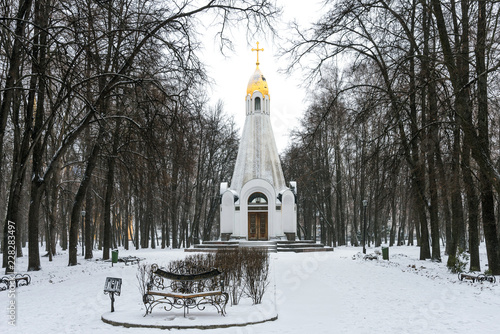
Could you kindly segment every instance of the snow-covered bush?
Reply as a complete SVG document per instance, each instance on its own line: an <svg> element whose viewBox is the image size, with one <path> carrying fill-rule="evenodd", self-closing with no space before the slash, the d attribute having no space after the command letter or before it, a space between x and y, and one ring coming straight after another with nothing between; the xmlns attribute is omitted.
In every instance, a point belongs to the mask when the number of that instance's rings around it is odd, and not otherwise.
<svg viewBox="0 0 500 334"><path fill-rule="evenodd" d="M239 302L243 293L245 284L243 272L243 258L241 249L239 248L234 250L219 250L216 254L216 266L222 273L226 291L230 294L231 305L237 305Z"/></svg>
<svg viewBox="0 0 500 334"><path fill-rule="evenodd" d="M468 264L470 258L468 253L462 250L461 249L455 259L455 261L450 268L451 272L456 273L458 273L466 271L466 268Z"/></svg>
<svg viewBox="0 0 500 334"><path fill-rule="evenodd" d="M246 283L245 290L247 294L252 300L254 304L260 304L269 283L269 256L266 249L258 248L249 248L244 266Z"/></svg>
<svg viewBox="0 0 500 334"><path fill-rule="evenodd" d="M233 250L219 250L216 254L216 265L223 274L225 283L231 299L232 305L237 305L244 294L251 298L254 304L260 304L263 296L269 283L269 254L265 248L251 247L240 247Z"/></svg>

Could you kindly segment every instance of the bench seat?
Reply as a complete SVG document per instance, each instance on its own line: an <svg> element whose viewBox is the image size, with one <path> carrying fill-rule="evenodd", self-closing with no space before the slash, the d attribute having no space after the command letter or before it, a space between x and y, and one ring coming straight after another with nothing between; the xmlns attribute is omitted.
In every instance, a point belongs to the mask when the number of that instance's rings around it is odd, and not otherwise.
<svg viewBox="0 0 500 334"><path fill-rule="evenodd" d="M183 299L188 299L204 297L220 295L224 294L223 293L222 291L210 291L199 293L185 293L187 294L179 293L160 292L158 291L149 291L145 294L152 295L165 297L169 297Z"/></svg>
<svg viewBox="0 0 500 334"><path fill-rule="evenodd" d="M470 273L459 273L458 276L459 280L463 281L464 279L473 281L474 282L478 281L479 282L487 281L493 283L497 282L496 281L495 276L491 275L482 274Z"/></svg>
<svg viewBox="0 0 500 334"><path fill-rule="evenodd" d="M0 291L4 291L9 289L10 283L12 280L15 284L15 287L25 286L30 284L31 282L31 277L27 274L17 274L14 276L4 276L0 278Z"/></svg>

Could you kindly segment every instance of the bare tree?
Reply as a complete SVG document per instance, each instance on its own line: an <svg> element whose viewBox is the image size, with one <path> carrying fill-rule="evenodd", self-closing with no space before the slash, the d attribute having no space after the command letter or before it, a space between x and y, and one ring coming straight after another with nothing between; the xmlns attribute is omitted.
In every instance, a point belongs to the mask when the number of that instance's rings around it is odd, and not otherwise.
<svg viewBox="0 0 500 334"><path fill-rule="evenodd" d="M499 40L487 33L498 25L498 15L490 15L498 10L498 3L464 0L445 6L439 1L422 1L347 0L338 2L326 2L327 13L308 30L292 23L293 34L282 54L290 58L290 69L299 64L311 63L309 77L316 90L327 79L333 77L328 69L338 56L348 62L343 71L345 78L334 99L343 99L347 114L354 115L348 124L352 130L356 119L361 125L362 145L344 143L354 154L346 154L344 160L356 163L348 171L360 171L355 175L348 175L353 205L362 198L370 198L369 213L369 236L378 244L381 238L379 232L385 231L387 213L392 210L391 244L394 239L395 221L400 215L400 231L408 230L412 244L414 225L422 259L431 258L436 261L441 260L440 237L446 236L449 267L453 269L458 248L466 249L466 223L469 229L469 249L474 257L470 267L478 269L478 223L482 219L491 271L498 272L498 228L494 215L493 188L498 192L498 171L494 162L497 158L490 150L491 131L487 125L493 109L488 107L489 90L487 75L497 74L499 65L492 55L497 53ZM312 133L305 125L300 136L320 134L333 110L318 105L319 116ZM411 194L410 215L403 196L398 207L392 196L400 192ZM400 173L398 182L388 182L397 176L388 172L388 168ZM400 165L400 157L404 157L404 168L393 168ZM367 166L378 173L366 173L363 169ZM359 230L354 221L350 235ZM469 57L473 46L477 58ZM355 96L362 96L363 103L357 102ZM468 22L477 22L477 27L470 27ZM329 154L325 151L319 159L327 158Z"/></svg>
<svg viewBox="0 0 500 334"><path fill-rule="evenodd" d="M1 155L3 160L5 132L9 114L13 115L9 125L13 128L13 153L5 229L9 220L17 224L16 232L20 232L18 203L22 192L27 161L33 157L34 177L31 184L32 203L29 214L30 238L29 270L40 270L38 250L41 197L58 187L47 187L47 183L65 168L78 165L78 173L72 173L80 179L73 195L69 225L69 265L76 265L76 261L80 216L95 171L108 147L117 147L109 152L119 155L122 145L108 145L106 130L119 118L123 118L122 124L131 123L140 126L129 110L120 110L113 104L126 89L140 86L151 81L164 98L163 113L175 121L177 107L186 108L182 99L203 88L206 77L203 67L198 57L199 43L195 32L203 15L211 15L220 29L217 36L223 49L231 45L226 30L234 22L241 22L247 25L250 33L264 29L273 31L272 21L279 12L268 0L212 1L196 6L189 2L172 1L159 7L156 1L126 1L96 2L83 0L61 1L40 0L36 1L20 1L16 13L5 13L11 28L2 40L3 45L7 45L9 64L1 101ZM57 129L60 140L52 142L47 139L53 134L47 129ZM150 60L155 66L141 68L141 64ZM121 228L118 218L112 226L112 231ZM123 134L121 130L114 137L120 144ZM112 209L119 218L123 216L117 207ZM0 174L4 180L4 164L2 159ZM116 183L110 181L109 198ZM90 129L91 136L82 136L85 129ZM108 160L108 171L113 170L112 161ZM77 159L79 163L67 161L70 156ZM4 249L4 267L7 260L7 253ZM35 91L37 100L36 115L34 96ZM172 228L177 229L177 222L173 221ZM77 151L87 145L87 151ZM22 67L26 72L26 76L21 75ZM154 225L150 235L155 236ZM18 115L28 115L24 120ZM49 143L58 146L48 148Z"/></svg>

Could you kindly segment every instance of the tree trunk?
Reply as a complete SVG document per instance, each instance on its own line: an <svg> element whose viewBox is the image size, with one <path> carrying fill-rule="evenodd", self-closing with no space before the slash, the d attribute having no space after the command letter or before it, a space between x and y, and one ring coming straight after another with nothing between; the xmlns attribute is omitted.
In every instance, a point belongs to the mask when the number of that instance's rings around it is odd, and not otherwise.
<svg viewBox="0 0 500 334"><path fill-rule="evenodd" d="M373 209L373 226L374 246L378 248L381 244L379 221L380 215L380 204L378 198L378 196L374 196L372 205L369 206ZM375 158L375 170L374 177L375 177L373 189L375 194L379 193L381 178L379 156L378 153ZM380 142L378 139L376 146L375 151L380 153Z"/></svg>
<svg viewBox="0 0 500 334"><path fill-rule="evenodd" d="M337 212L337 225L339 226L338 243L340 245L346 245L346 233L344 203L343 177L342 172L342 156L340 150L340 146L336 137L335 142L335 154L336 178Z"/></svg>
<svg viewBox="0 0 500 334"><path fill-rule="evenodd" d="M395 242L395 238L397 225L397 216L396 212L397 212L396 200L395 195L393 195L391 201L391 216L392 214L391 221L391 225L389 241L389 246L393 246Z"/></svg>
<svg viewBox="0 0 500 334"><path fill-rule="evenodd" d="M141 227L139 223L140 219L140 204L137 200L138 191L139 190L135 189L136 199L134 202L134 217L135 225L134 232L135 248L137 251L140 247L140 237L139 239L140 233L140 229Z"/></svg>
<svg viewBox="0 0 500 334"><path fill-rule="evenodd" d="M406 236L405 233L405 227L407 224L407 218L408 208L407 210L408 195L406 195L401 199L400 204L400 211L401 213L400 218L400 222L398 234L398 245L404 245Z"/></svg>
<svg viewBox="0 0 500 334"><path fill-rule="evenodd" d="M452 221L451 217L450 208L451 195L449 190L450 188L450 183L448 179L447 173L445 169L440 150L436 147L436 161L438 168L438 172L437 174L442 191L443 195L442 194L441 198L443 202L442 207L443 214L445 222L445 237L446 241L445 252L447 255L450 254L450 248L452 237ZM439 143L435 143L436 146L439 146Z"/></svg>
<svg viewBox="0 0 500 334"><path fill-rule="evenodd" d="M86 201L85 208L85 222L84 226L85 230L84 234L85 242L85 259L93 259L93 241L94 239L92 223L93 223L93 192L89 184L86 196L85 203Z"/></svg>
<svg viewBox="0 0 500 334"><path fill-rule="evenodd" d="M475 50L476 56L476 72L478 80L478 137L482 148L490 161L489 125L488 124L488 85L486 63L486 48L487 26L486 27L487 14L486 5L487 1L483 0L479 0L478 17L478 23L477 42ZM494 208L494 197L492 185L487 176L487 170L481 166L480 172L481 207L482 211L483 227L485 235L489 268L493 275L500 275L500 248ZM480 270L479 254L479 233L477 225L469 225L469 244L471 256L470 266L470 270Z"/></svg>
<svg viewBox="0 0 500 334"><path fill-rule="evenodd" d="M438 111L437 94L433 72L430 68L434 68L434 64L430 64L429 59L431 59L429 47L430 42L429 39L431 23L431 17L424 8L422 18L423 22L424 40L422 63L422 113L428 112L428 116L425 121L428 125L426 154L427 162L429 193L430 197L429 214L431 230L432 254L431 259L441 263L439 229L439 217L438 210L439 206L437 178L436 171L436 156L439 149L438 126Z"/></svg>
<svg viewBox="0 0 500 334"><path fill-rule="evenodd" d="M130 216L130 184L128 184L127 190L127 198L124 204L125 208L125 220L122 233L124 246L125 250L129 250L129 236Z"/></svg>
<svg viewBox="0 0 500 334"><path fill-rule="evenodd" d="M448 254L449 255L447 265L448 268L454 268L457 257L457 251L463 224L464 224L464 217L463 208L460 185L460 133L458 125L457 123L453 132L454 134L454 138L451 169L451 202L452 220L451 239L446 241L449 243Z"/></svg>
<svg viewBox="0 0 500 334"><path fill-rule="evenodd" d="M56 173L52 179L48 181L47 185L47 189L51 189L47 193L46 197L46 201L47 229L47 245L46 250L50 261L52 261L54 256L56 255L56 225L58 208L57 204L59 191L58 187L59 179L59 173Z"/></svg>
<svg viewBox="0 0 500 334"><path fill-rule="evenodd" d="M98 137L92 149L90 156L88 157L84 175L82 179L78 190L75 196L71 212L69 232L69 266L73 266L78 264L77 260L78 230L82 205L85 198L85 195L90 184L93 171L96 166L101 146L102 137L104 133L104 128L100 126Z"/></svg>
<svg viewBox="0 0 500 334"><path fill-rule="evenodd" d="M28 161L30 151L29 149L30 131L25 131L21 140L21 127L19 122L20 106L20 99L15 97L13 105L13 116L12 116L14 128L14 143L13 162L12 166L9 199L7 206L7 212L4 227L4 238L3 267L7 267L6 273L14 272L14 268L8 265L9 251L9 247L8 240L15 240L15 253L17 257L22 257L22 237L23 239L20 208L24 187L26 168ZM30 119L26 119L25 126L28 130L31 126ZM14 227L9 233L9 226ZM19 90L16 90L18 95ZM14 97L18 96L15 93Z"/></svg>
<svg viewBox="0 0 500 334"><path fill-rule="evenodd" d="M116 163L116 158L118 151L119 140L120 138L119 134L121 122L118 120L116 124L115 130L113 133L113 138L112 151L110 155L107 160L108 169L106 179L106 190L104 204L104 219L103 254L103 260L109 259L110 255L110 250L112 239L111 230L112 226L111 215L111 204L113 196L114 186L115 167Z"/></svg>
<svg viewBox="0 0 500 334"><path fill-rule="evenodd" d="M178 241L178 207L177 200L178 196L177 192L178 184L178 176L179 172L178 163L174 162L173 167L171 183L171 195L170 202L171 200L170 217L170 221L172 228L172 248L179 248Z"/></svg>
<svg viewBox="0 0 500 334"><path fill-rule="evenodd" d="M18 11L16 15L16 20L15 37L10 56L6 80L3 89L3 97L0 104L0 157L3 157L5 130L8 118L15 96L19 92L15 90L19 83L19 76L23 50L24 50L23 44L25 40L25 27L28 21L28 17L31 11L32 1L30 0L20 0L18 6ZM6 178L3 174L2 165L0 162L0 179L5 180ZM5 260L6 252L4 252L4 262ZM6 266L5 262L4 267Z"/></svg>
<svg viewBox="0 0 500 334"><path fill-rule="evenodd" d="M3 265L6 269L6 273L11 273L16 271L13 267L8 266L9 261L9 236L13 237L10 240L15 240L15 250L16 256L22 256L21 239L21 226L19 216L19 203L21 196L21 192L24 180L25 168L27 159L29 134L25 133L23 140L20 139L19 117L20 99L20 88L19 76L23 50L23 45L25 38L25 27L31 11L32 0L20 0L16 17L15 39L10 56L6 80L3 89L3 96L0 106L0 156L3 160L4 138L8 115L12 112L13 117L14 135L14 154L9 199L4 227L3 240ZM0 162L0 179L5 180L2 168L2 164ZM13 232L9 233L9 226L14 226ZM27 129L31 128L30 124Z"/></svg>
<svg viewBox="0 0 500 334"><path fill-rule="evenodd" d="M40 258L38 241L39 239L39 209L41 202L42 189L40 189L42 185L39 183L32 186L31 194L31 198L29 211L28 226L28 250L29 254L27 271L36 271L41 270ZM31 184L39 182L38 180L34 180Z"/></svg>
<svg viewBox="0 0 500 334"><path fill-rule="evenodd" d="M34 125L32 137L34 144L32 160L31 197L28 222L29 248L29 256L28 271L37 271L41 269L38 243L39 233L39 214L42 194L46 184L46 180L42 177L43 169L43 154L45 150L43 142L36 138L40 137L43 130L45 109L44 110L45 99L46 81L44 76L46 69L46 55L47 39L48 13L49 7L44 0L37 0L35 3L35 34L33 52L33 73L37 73L32 78L31 90L29 95L28 110L28 114L35 115ZM37 102L36 111L31 100L35 97L34 91L36 88L38 82Z"/></svg>
<svg viewBox="0 0 500 334"><path fill-rule="evenodd" d="M68 246L68 229L67 216L68 218L67 211L67 204L65 204L69 201L67 200L68 194L65 190L62 195L63 198L60 204L62 209L61 212L61 232L60 245L62 249L63 250L67 250Z"/></svg>

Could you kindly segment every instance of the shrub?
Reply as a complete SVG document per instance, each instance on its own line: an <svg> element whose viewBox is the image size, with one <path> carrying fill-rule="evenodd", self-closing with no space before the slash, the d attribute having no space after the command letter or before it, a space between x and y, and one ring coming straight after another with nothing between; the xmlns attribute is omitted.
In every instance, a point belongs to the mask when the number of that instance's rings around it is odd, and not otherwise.
<svg viewBox="0 0 500 334"><path fill-rule="evenodd" d="M206 254L198 254L190 255L183 259L171 261L167 266L167 270L174 273L183 274L197 274L203 272L208 271L215 267L215 255L210 253Z"/></svg>
<svg viewBox="0 0 500 334"><path fill-rule="evenodd" d="M251 298L254 304L260 304L269 282L269 255L266 248L240 247L234 250L220 250L216 252L215 266L223 273L223 277L227 290L230 295L232 305L237 305L244 294Z"/></svg>
<svg viewBox="0 0 500 334"><path fill-rule="evenodd" d="M254 304L260 304L269 283L269 255L266 249L260 248L246 248L245 265L245 276L246 284L245 286L247 295L251 298Z"/></svg>
<svg viewBox="0 0 500 334"><path fill-rule="evenodd" d="M148 283L150 278L151 272L151 265L149 265L145 263L138 263L138 270L136 274L138 281L139 284L138 287L142 297L146 292Z"/></svg>
<svg viewBox="0 0 500 334"><path fill-rule="evenodd" d="M462 250L459 250L459 252L456 257L454 262L450 268L451 272L456 273L460 273L465 271L469 260L469 254Z"/></svg>
<svg viewBox="0 0 500 334"><path fill-rule="evenodd" d="M237 305L242 297L245 283L243 273L243 259L241 256L241 249L239 248L234 250L217 250L215 257L215 266L222 272L222 276L225 286L225 290L230 294L231 305Z"/></svg>

